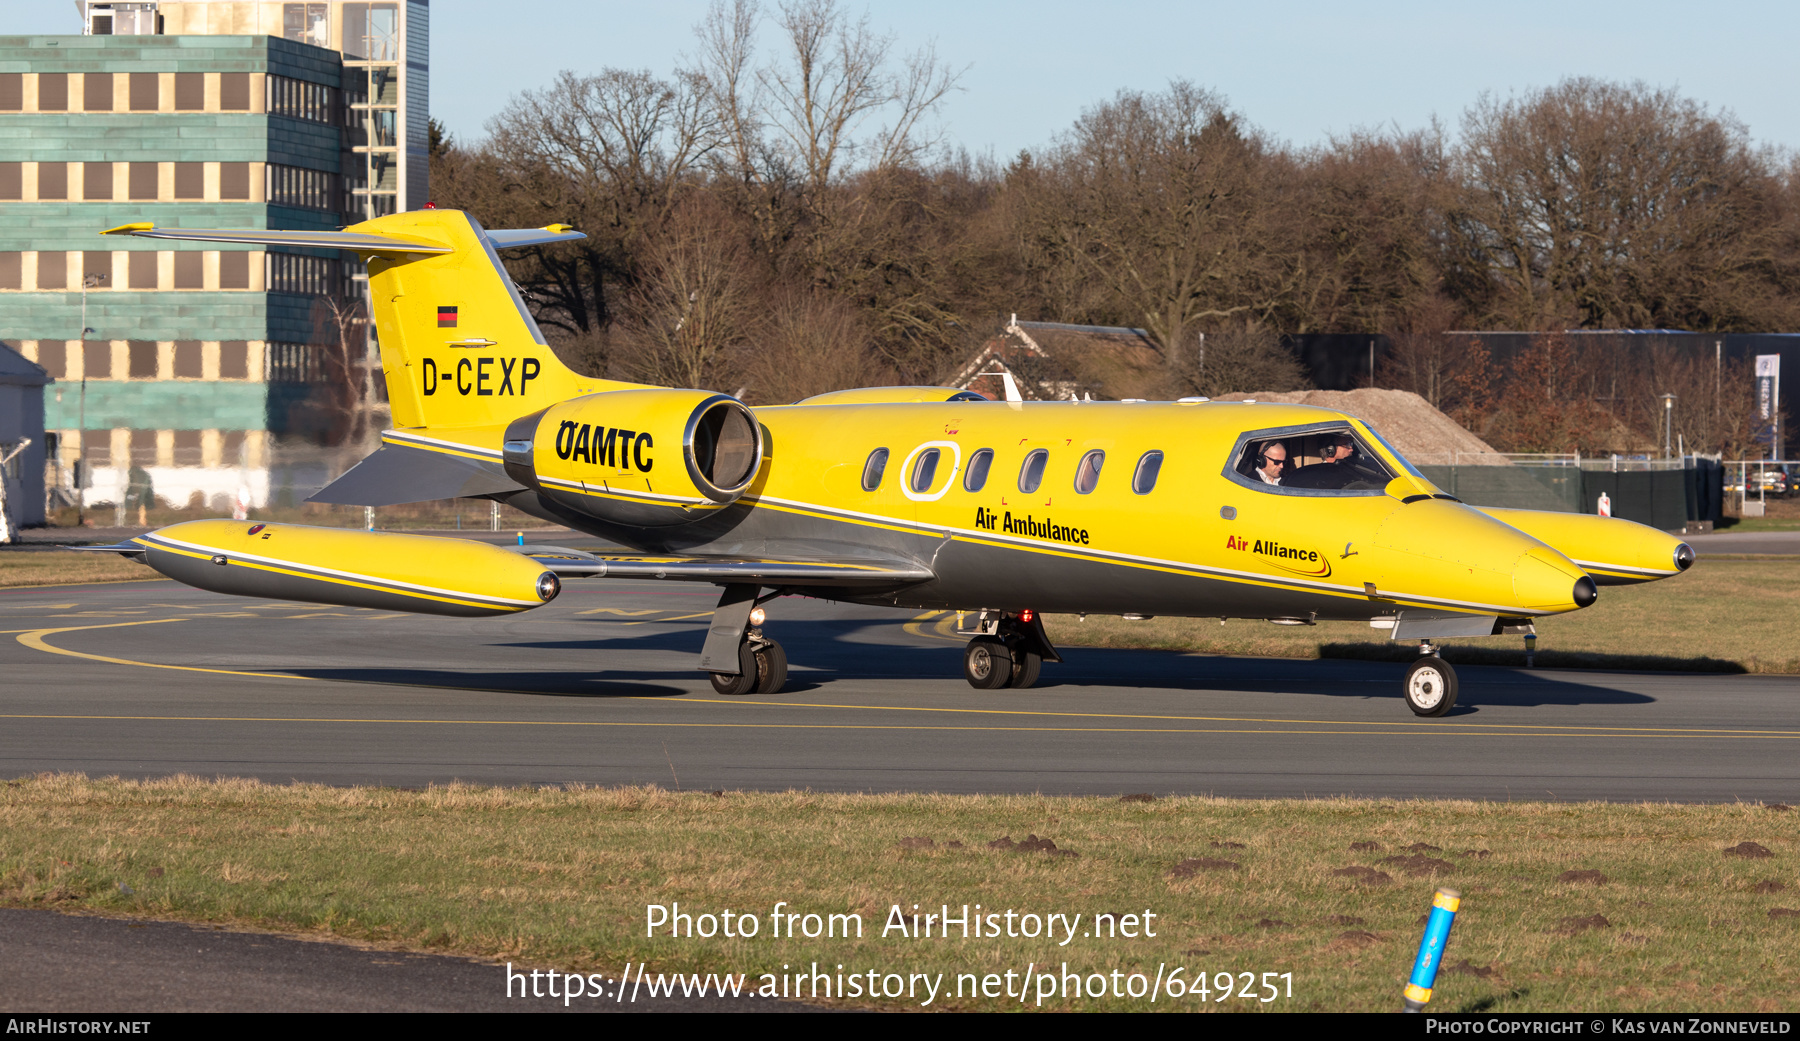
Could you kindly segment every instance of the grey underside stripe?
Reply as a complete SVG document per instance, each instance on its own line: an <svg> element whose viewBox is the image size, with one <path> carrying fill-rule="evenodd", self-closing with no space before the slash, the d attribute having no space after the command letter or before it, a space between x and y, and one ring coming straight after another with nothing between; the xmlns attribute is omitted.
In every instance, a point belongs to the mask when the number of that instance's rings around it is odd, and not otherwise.
<svg viewBox="0 0 1800 1041"><path fill-rule="evenodd" d="M307 500L320 503L367 506L383 506L442 499L514 493L525 489L505 475L501 463L463 457L392 443L388 443Z"/></svg>

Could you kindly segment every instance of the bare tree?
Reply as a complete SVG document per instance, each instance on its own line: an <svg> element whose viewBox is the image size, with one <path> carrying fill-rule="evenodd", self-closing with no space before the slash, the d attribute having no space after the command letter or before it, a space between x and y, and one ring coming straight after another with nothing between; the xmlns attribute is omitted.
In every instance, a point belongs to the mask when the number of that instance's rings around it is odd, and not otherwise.
<svg viewBox="0 0 1800 1041"><path fill-rule="evenodd" d="M1665 326L1707 329L1773 320L1770 295L1759 287L1773 258L1773 197L1778 189L1765 160L1751 149L1744 125L1671 91L1580 78L1503 102L1486 96L1465 114L1460 162L1467 189L1452 218L1468 261L1488 283L1486 299L1473 301L1488 318L1518 328Z"/></svg>
<svg viewBox="0 0 1800 1041"><path fill-rule="evenodd" d="M1026 195L1019 210L1029 226L1021 246L1042 256L1042 264L1070 263L1109 291L1117 322L1145 327L1175 369L1203 323L1272 315L1292 290L1294 252L1291 232L1273 201L1275 182L1287 176L1287 164L1213 94L1179 80L1159 95L1122 91L1113 101L1085 112L1069 136L1017 187Z"/></svg>
<svg viewBox="0 0 1800 1041"><path fill-rule="evenodd" d="M625 301L621 335L630 348L625 365L626 375L648 382L690 388L725 388L736 379L735 358L746 342L755 319L755 299L760 290L748 247L734 225L720 218L717 205L702 194L687 200L672 216L663 232L651 241L644 252L642 276Z"/></svg>
<svg viewBox="0 0 1800 1041"><path fill-rule="evenodd" d="M1309 388L1309 384L1295 356L1282 346L1274 328L1255 320L1225 323L1221 328L1205 337L1201 348L1185 354L1171 368L1171 374L1180 393L1213 397L1234 392L1287 391Z"/></svg>

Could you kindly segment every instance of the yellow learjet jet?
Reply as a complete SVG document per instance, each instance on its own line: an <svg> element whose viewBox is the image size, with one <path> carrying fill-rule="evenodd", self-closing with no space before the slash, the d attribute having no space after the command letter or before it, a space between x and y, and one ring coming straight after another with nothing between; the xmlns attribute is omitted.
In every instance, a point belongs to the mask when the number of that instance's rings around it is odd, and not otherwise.
<svg viewBox="0 0 1800 1041"><path fill-rule="evenodd" d="M560 550L514 552L469 541L220 520L176 524L114 547L183 582L224 592L462 615L518 612L553 598L561 579L588 575L709 582L724 587L699 662L722 694L774 693L786 682L786 653L762 633L763 601L792 593L881 606L956 610L966 617L965 677L975 688L1030 687L1044 660L1058 661L1039 612L1266 619L1287 624L1359 619L1421 647L1403 688L1414 713L1441 716L1456 701L1456 674L1432 649L1432 639L1531 632L1534 619L1592 605L1599 585L1655 580L1684 571L1694 554L1676 538L1632 522L1588 516L1468 507L1435 487L1363 422L1330 409L1270 403L999 402L937 386L848 390L756 410L723 393L637 385L581 376L556 359L499 261L495 249L582 238L565 226L488 232L462 211L426 210L386 216L335 232L209 231L126 225L105 234L345 250L364 259L394 425L375 452L313 499L369 507L453 497L486 498L637 550L629 557Z"/></svg>

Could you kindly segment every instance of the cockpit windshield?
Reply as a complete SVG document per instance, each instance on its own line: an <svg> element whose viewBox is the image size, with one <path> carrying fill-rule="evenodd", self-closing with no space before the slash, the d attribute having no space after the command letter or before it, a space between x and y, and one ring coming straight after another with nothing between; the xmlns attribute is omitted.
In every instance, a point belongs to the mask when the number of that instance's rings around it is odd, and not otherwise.
<svg viewBox="0 0 1800 1041"><path fill-rule="evenodd" d="M1292 431L1258 431L1241 438L1228 471L1240 481L1270 492L1381 492L1394 477L1387 464L1366 443L1362 436L1347 424L1298 428Z"/></svg>

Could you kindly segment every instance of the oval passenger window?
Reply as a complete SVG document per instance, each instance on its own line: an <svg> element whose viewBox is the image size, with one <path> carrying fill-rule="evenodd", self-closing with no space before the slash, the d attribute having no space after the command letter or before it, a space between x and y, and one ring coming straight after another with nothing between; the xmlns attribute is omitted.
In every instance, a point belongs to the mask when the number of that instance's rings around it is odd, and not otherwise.
<svg viewBox="0 0 1800 1041"><path fill-rule="evenodd" d="M1074 487L1079 494L1089 494L1096 488L1106 454L1098 449L1085 454L1078 465Z"/></svg>
<svg viewBox="0 0 1800 1041"><path fill-rule="evenodd" d="M1132 484L1133 490L1136 494L1148 494L1155 486L1163 458L1163 452L1154 450L1145 453L1138 461Z"/></svg>
<svg viewBox="0 0 1800 1041"><path fill-rule="evenodd" d="M920 452L914 463L910 482L912 491L921 494L929 491L934 483L936 471L941 453L936 447Z"/></svg>
<svg viewBox="0 0 1800 1041"><path fill-rule="evenodd" d="M1041 484L1047 462L1047 450L1037 449L1028 454L1021 468L1018 486L1022 493L1034 493Z"/></svg>
<svg viewBox="0 0 1800 1041"><path fill-rule="evenodd" d="M889 453L888 448L879 448L871 452L865 464L862 477L862 487L864 491L872 492L878 488L882 480Z"/></svg>
<svg viewBox="0 0 1800 1041"><path fill-rule="evenodd" d="M976 452L971 458L965 472L963 485L966 491L978 492L984 487L994 455L993 450L984 448Z"/></svg>

